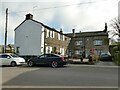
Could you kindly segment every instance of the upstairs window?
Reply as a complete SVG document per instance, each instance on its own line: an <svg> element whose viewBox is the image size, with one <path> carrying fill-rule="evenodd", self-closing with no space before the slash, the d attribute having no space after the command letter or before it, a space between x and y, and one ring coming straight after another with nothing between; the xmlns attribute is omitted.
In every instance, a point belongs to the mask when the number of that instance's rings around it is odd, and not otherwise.
<svg viewBox="0 0 120 90"><path fill-rule="evenodd" d="M83 42L81 41L75 41L75 45L80 46L78 45L82 46L83 44Z"/></svg>
<svg viewBox="0 0 120 90"><path fill-rule="evenodd" d="M81 50L75 50L74 53L76 55L82 55L83 51Z"/></svg>
<svg viewBox="0 0 120 90"><path fill-rule="evenodd" d="M64 37L65 39L64 35L58 33L58 40L60 40L64 41Z"/></svg>
<svg viewBox="0 0 120 90"><path fill-rule="evenodd" d="M94 45L98 46L103 44L103 41L101 40L94 40Z"/></svg>
<svg viewBox="0 0 120 90"><path fill-rule="evenodd" d="M46 37L54 38L54 31L48 30L47 29L47 33Z"/></svg>

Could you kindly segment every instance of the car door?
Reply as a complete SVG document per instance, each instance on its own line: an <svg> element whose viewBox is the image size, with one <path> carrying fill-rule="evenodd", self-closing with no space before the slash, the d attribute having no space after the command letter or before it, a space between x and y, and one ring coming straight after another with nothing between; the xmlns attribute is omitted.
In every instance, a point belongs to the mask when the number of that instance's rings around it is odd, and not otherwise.
<svg viewBox="0 0 120 90"><path fill-rule="evenodd" d="M10 65L11 59L12 58L8 55L2 55L2 65Z"/></svg>
<svg viewBox="0 0 120 90"><path fill-rule="evenodd" d="M45 64L44 59L45 61L46 55L42 55L38 57L37 64Z"/></svg>
<svg viewBox="0 0 120 90"><path fill-rule="evenodd" d="M51 54L46 54L44 58L44 64L50 64L51 62Z"/></svg>

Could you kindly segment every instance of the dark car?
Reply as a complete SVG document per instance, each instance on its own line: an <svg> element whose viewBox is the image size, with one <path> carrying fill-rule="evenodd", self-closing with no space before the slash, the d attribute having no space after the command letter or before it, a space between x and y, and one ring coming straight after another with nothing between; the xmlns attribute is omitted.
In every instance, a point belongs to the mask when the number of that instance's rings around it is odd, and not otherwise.
<svg viewBox="0 0 120 90"><path fill-rule="evenodd" d="M54 68L59 67L57 66L62 66L66 65L68 61L67 58L67 57L62 56L54 54L44 54L40 55L40 56L29 59L27 63L29 67L30 66L31 67L35 65L41 65L39 64L49 65L53 67Z"/></svg>
<svg viewBox="0 0 120 90"><path fill-rule="evenodd" d="M112 56L110 54L104 53L100 55L100 60L103 61L112 61Z"/></svg>

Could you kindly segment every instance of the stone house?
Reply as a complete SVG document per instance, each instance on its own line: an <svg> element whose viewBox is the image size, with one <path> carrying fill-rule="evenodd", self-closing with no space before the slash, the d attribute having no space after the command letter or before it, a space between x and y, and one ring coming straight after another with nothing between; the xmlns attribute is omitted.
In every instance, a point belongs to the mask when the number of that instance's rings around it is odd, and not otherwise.
<svg viewBox="0 0 120 90"><path fill-rule="evenodd" d="M70 43L68 47L69 56L71 56L71 57L83 55L84 59L85 58L89 57L87 56L93 54L99 55L104 52L109 52L109 43L108 34L106 30L107 29L105 25L105 30L101 31L85 32L75 33L75 29L73 29L73 33L70 33L66 35L72 38L71 39Z"/></svg>

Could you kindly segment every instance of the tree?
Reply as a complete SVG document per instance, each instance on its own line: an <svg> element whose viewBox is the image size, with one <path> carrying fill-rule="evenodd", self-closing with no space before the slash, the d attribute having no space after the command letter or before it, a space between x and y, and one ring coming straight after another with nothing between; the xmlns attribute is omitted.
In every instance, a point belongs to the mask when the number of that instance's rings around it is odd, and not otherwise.
<svg viewBox="0 0 120 90"><path fill-rule="evenodd" d="M114 29L112 32L113 36L117 35L117 37L118 35L120 39L120 17L118 17L111 20L112 21L111 25Z"/></svg>

